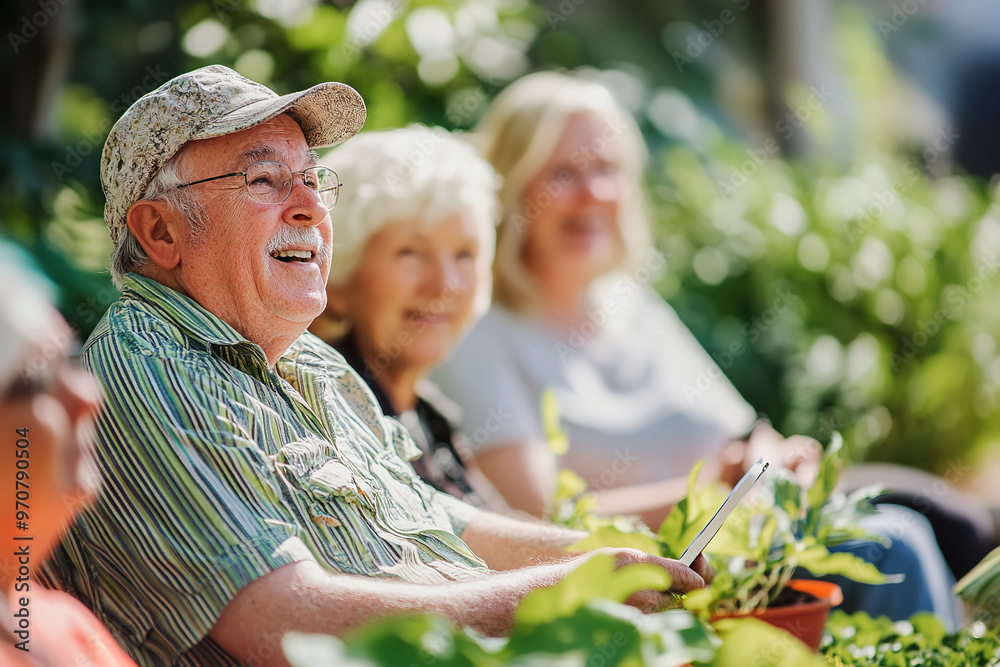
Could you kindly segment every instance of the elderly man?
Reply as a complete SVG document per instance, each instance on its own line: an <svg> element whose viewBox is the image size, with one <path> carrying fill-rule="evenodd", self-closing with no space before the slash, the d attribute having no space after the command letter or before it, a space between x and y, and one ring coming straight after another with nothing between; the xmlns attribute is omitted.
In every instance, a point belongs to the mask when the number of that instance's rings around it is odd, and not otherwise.
<svg viewBox="0 0 1000 667"><path fill-rule="evenodd" d="M102 157L102 181L107 198L105 215L115 247L111 271L123 290L84 347L83 360L104 386L106 406L97 424L97 450L105 487L97 503L80 516L48 570L49 582L77 595L107 624L120 643L143 665L186 664L284 663L277 641L285 630L338 633L376 617L411 611L435 611L487 633L500 635L509 628L512 610L528 591L557 582L589 556L560 557L582 534L482 513L423 484L404 460L418 451L398 423L383 416L369 390L337 353L304 330L325 307L325 285L331 261L331 209L341 186L334 172L316 165L312 148L339 142L358 131L366 114L360 95L344 84L327 83L283 97L221 66L210 66L173 79L132 106L111 130ZM704 585L702 576L676 562L616 549L617 564L644 561L662 565L680 591ZM661 604L661 592L645 591L629 600L643 609ZM489 570L519 568L534 559L555 561L500 574Z"/></svg>

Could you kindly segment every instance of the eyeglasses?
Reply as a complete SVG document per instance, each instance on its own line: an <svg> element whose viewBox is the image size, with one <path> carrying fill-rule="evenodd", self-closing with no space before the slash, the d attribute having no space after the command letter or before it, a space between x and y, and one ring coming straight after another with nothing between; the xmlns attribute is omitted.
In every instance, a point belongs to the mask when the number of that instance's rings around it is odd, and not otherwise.
<svg viewBox="0 0 1000 667"><path fill-rule="evenodd" d="M183 188L219 179L238 176L244 176L247 191L251 198L259 203L270 204L278 204L284 202L291 193L293 186L293 176L299 176L305 186L317 192L327 210L332 210L336 204L339 196L339 190L342 185L337 174L334 170L321 166L314 166L299 172L293 172L288 165L279 161L265 160L250 163L243 172L235 172L203 179L177 186Z"/></svg>

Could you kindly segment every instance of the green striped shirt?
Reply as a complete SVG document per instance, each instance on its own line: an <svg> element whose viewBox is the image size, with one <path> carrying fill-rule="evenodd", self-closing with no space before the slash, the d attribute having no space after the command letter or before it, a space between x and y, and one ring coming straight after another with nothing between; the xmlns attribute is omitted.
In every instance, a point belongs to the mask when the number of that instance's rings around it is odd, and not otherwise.
<svg viewBox="0 0 1000 667"><path fill-rule="evenodd" d="M477 510L424 484L406 461L420 452L397 421L383 416L370 390L336 351L308 333L299 338L272 369L262 350L194 301L154 281L130 273L120 298L109 310L83 348L83 361L103 385L106 403L97 423L97 456L105 481L98 501L80 515L43 574L46 584L68 590L90 607L140 665L235 665L206 635L239 589L283 564L313 559L331 571L430 583L480 575L487 568L459 537ZM274 638L262 638L262 650L281 650Z"/></svg>

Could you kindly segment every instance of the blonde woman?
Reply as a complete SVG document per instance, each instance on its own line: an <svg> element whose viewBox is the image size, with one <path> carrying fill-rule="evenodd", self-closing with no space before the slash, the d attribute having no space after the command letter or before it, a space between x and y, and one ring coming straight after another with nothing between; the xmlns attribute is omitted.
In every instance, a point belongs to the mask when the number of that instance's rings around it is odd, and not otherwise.
<svg viewBox="0 0 1000 667"><path fill-rule="evenodd" d="M507 506L474 464L468 445L459 428L457 408L425 376L448 355L471 321L487 309L491 290L490 267L494 255L497 179L492 167L465 142L442 129L414 125L400 130L360 134L329 153L325 159L350 186L344 188L333 212L334 259L329 279L327 310L310 329L338 349L368 384L386 415L397 417L410 431L423 454L411 462L421 478L433 486L478 506L506 512Z"/></svg>
<svg viewBox="0 0 1000 667"><path fill-rule="evenodd" d="M813 439L798 436L786 439L758 417L671 309L649 285L665 261L652 246L640 183L647 156L636 122L600 84L575 76L543 71L515 81L496 98L477 129L480 150L504 179L494 272L494 304L432 377L462 409L464 430L472 442L480 468L512 507L543 517L553 499L557 467L569 467L585 479L606 513L636 513L654 528L684 491L684 479L697 459L708 459L704 475L730 481L760 454L810 479L822 449ZM907 584L875 588L844 583L848 606L903 619L918 609L937 611L947 622L954 619L951 579L925 518L896 506L882 511L867 530L894 538L891 550L867 543L851 546L888 573L906 572ZM567 454L557 458L548 442L556 418L570 445ZM480 428L490 413L506 416L489 430ZM542 405L556 405L544 415Z"/></svg>
<svg viewBox="0 0 1000 667"><path fill-rule="evenodd" d="M606 511L641 513L654 525L684 489L680 482L698 459L710 458L710 474L729 479L742 468L746 449L741 443L722 455L728 446L754 431L754 454L763 447L780 448L790 467L816 460L817 444L803 437L783 448L781 438L765 423L754 429L756 414L725 378L715 378L709 387L697 382L699 373L717 370L712 360L664 301L649 286L665 259L652 247L640 183L647 156L643 140L633 119L601 84L556 73L537 73L512 84L495 101L477 129L482 152L504 178L494 275L494 306L434 377L463 410L466 435L475 434L490 412L501 408L508 417L499 427L472 439L481 468L514 507L542 516L554 494L556 460L547 445L541 410L543 392L551 391L571 447L557 464L573 469L599 491ZM686 396L684 386L702 386L697 397Z"/></svg>

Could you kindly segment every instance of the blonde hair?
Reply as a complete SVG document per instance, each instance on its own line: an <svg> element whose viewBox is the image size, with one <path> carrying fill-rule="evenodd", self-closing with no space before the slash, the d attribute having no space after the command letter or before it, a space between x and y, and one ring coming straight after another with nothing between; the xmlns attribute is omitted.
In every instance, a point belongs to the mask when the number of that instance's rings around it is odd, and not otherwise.
<svg viewBox="0 0 1000 667"><path fill-rule="evenodd" d="M480 316L489 308L492 286L490 268L494 257L499 179L489 163L481 157L468 142L442 128L414 124L405 128L359 134L324 155L320 163L335 170L345 184L340 193L337 205L330 213L333 227L333 254L328 284L343 285L354 275L369 240L389 222L405 218L419 218L429 226L457 213L474 221L478 232L479 250L477 261L478 284L473 307L474 318ZM341 321L341 333L346 333L347 321ZM339 314L326 313L336 318Z"/></svg>
<svg viewBox="0 0 1000 667"><path fill-rule="evenodd" d="M475 140L481 152L503 179L500 197L502 216L497 232L496 257L493 268L493 297L495 302L515 311L525 311L539 306L535 283L523 264L524 227L533 217L525 207L523 192L551 156L570 118L578 114L589 114L600 120L611 134L601 141L618 141L625 192L619 211L618 226L621 244L619 260L608 272L624 271L638 263L640 255L649 249L651 241L641 182L648 154L640 130L631 115L617 103L609 90L599 83L575 75L553 72L538 72L521 78L502 91L492 103L475 130Z"/></svg>

